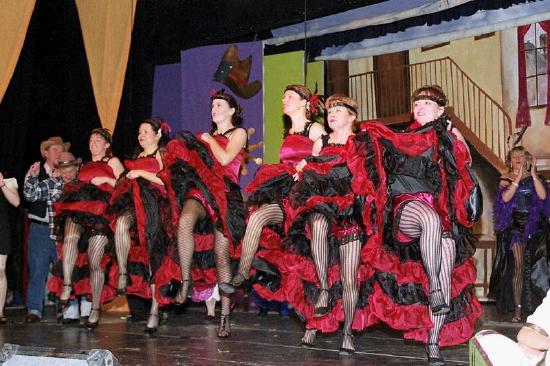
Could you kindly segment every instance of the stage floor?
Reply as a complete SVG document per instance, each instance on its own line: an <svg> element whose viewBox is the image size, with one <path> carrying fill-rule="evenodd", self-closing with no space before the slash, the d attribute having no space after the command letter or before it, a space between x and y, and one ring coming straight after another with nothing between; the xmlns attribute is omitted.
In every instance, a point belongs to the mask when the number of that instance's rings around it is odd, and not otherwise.
<svg viewBox="0 0 550 366"><path fill-rule="evenodd" d="M0 342L39 347L51 347L65 351L78 351L94 349L109 349L123 365L322 365L422 365L426 363L423 344L403 340L400 333L383 326L375 327L355 336L356 354L352 357L342 357L338 355L342 333L319 336L314 348L301 348L299 343L303 330L302 325L295 317L281 317L276 312L260 318L255 311L246 312L241 310L234 311L232 321L232 335L223 340L216 337L218 322L206 323L204 306L191 306L179 315L170 311L168 321L161 325L155 336L148 336L143 333L145 322L128 322L123 314L103 314L99 326L91 332L77 324L65 325L57 323L52 309L47 309L47 315L40 323L24 324L24 309L7 309L9 324L0 326ZM494 329L508 336L514 336L521 325L506 322L504 318L496 314L493 305L484 305L484 314L478 323L477 329ZM468 365L468 348L466 344L442 349L448 365Z"/></svg>

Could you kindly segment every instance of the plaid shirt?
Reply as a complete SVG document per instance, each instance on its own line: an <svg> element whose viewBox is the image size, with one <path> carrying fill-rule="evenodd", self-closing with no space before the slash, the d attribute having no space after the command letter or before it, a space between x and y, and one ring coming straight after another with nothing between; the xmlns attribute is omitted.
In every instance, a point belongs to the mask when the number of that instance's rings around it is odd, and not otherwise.
<svg viewBox="0 0 550 366"><path fill-rule="evenodd" d="M39 181L37 176L32 176L28 175L25 178L23 193L26 200L30 202L41 201L46 201L47 207L47 215L50 232L50 236L53 240L57 240L54 234L54 220L55 212L53 208L53 202L57 201L61 197L63 185L62 177L50 178Z"/></svg>

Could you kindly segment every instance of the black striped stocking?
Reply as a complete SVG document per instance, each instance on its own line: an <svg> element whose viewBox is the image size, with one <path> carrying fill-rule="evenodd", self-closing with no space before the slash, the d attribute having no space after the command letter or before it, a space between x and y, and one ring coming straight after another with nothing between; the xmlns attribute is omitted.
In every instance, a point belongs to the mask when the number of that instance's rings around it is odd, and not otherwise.
<svg viewBox="0 0 550 366"><path fill-rule="evenodd" d="M320 291L315 307L328 306L328 302L329 298L327 288L328 290L328 282L327 277L329 252L328 243L328 222L325 216L319 213L313 213L310 217L311 241L311 251L317 274L320 286L320 289L325 289L325 291Z"/></svg>

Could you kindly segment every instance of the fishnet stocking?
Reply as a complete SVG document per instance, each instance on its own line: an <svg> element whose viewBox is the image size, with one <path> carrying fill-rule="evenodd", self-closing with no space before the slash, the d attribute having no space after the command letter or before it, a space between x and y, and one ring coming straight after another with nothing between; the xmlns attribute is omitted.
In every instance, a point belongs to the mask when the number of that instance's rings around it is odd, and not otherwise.
<svg viewBox="0 0 550 366"><path fill-rule="evenodd" d="M219 283L228 283L231 279L231 273L229 253L229 244L227 238L220 232L216 230L215 233L215 258L217 274ZM221 314L226 315L230 313L230 296L220 291L221 303Z"/></svg>
<svg viewBox="0 0 550 366"><path fill-rule="evenodd" d="M279 224L283 222L283 212L278 204L264 204L254 212L252 214L249 219L246 229L245 235L243 239L242 250L241 256L238 269L238 274L241 274L244 278L248 278L249 271L258 248L262 231L265 226L275 224Z"/></svg>
<svg viewBox="0 0 550 366"><path fill-rule="evenodd" d="M72 275L78 254L78 243L83 231L82 225L75 223L70 217L65 223L63 242L63 278L66 285L72 284ZM68 300L71 293L71 286L64 286L59 300Z"/></svg>
<svg viewBox="0 0 550 366"><path fill-rule="evenodd" d="M198 221L206 217L206 213L204 207L197 201L193 199L188 199L183 205L179 220L177 234L177 239L178 253L180 262L182 277L183 284L181 292L178 295L177 302L183 302L186 300L188 293L191 268L193 255L195 247L193 232L195 226Z"/></svg>

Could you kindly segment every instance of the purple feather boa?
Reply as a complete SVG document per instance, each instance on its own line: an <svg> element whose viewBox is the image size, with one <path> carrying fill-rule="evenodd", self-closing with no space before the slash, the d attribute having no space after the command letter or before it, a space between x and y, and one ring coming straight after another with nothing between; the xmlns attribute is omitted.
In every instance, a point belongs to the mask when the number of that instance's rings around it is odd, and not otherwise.
<svg viewBox="0 0 550 366"><path fill-rule="evenodd" d="M545 200L541 200L536 193L531 177L523 179L530 179L528 183L533 192L532 201L529 210L528 220L522 235L513 235L512 243L520 241L525 244L532 234L536 233L539 227L540 215L542 214L546 216L550 213L550 208L548 194ZM493 215L496 231L501 232L510 226L512 222L512 215L518 203L518 194L515 194L509 202L503 202L502 195L506 188L504 188L499 185L496 196L494 206ZM548 188L546 184L544 185L548 193Z"/></svg>

